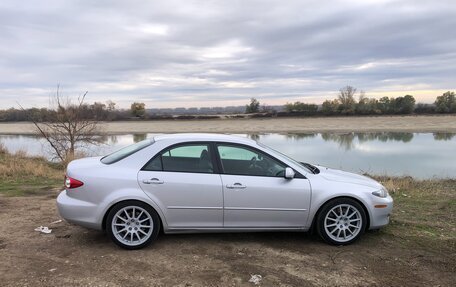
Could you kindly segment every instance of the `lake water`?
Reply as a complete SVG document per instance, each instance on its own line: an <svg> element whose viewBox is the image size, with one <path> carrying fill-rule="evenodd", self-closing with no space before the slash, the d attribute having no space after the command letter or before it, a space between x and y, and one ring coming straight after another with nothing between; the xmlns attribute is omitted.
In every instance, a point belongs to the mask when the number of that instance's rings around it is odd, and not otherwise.
<svg viewBox="0 0 456 287"><path fill-rule="evenodd" d="M359 173L396 176L407 175L422 179L431 178L456 178L456 134L444 133L396 133L385 132L381 133L346 133L342 134L326 133L304 134L257 134L239 135L250 137L298 160ZM12 152L24 150L31 155L40 155L50 158L49 148L41 137L27 135L0 135L0 141ZM125 146L152 136L154 134L127 134L123 135L113 135L101 137L101 145L84 147L84 151L91 155L104 155Z"/></svg>

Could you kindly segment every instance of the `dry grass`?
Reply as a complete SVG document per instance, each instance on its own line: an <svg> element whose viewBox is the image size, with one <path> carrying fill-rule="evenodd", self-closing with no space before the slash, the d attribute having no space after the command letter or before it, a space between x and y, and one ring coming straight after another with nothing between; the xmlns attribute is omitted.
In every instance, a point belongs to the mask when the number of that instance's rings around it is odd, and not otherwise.
<svg viewBox="0 0 456 287"><path fill-rule="evenodd" d="M36 192L42 189L59 186L62 182L64 173L63 165L55 164L49 162L43 158L37 157L29 157L25 151L21 150L13 154L8 153L4 145L0 143L0 193L4 193L8 195L22 195Z"/></svg>
<svg viewBox="0 0 456 287"><path fill-rule="evenodd" d="M26 153L20 152L12 155L8 154L4 154L0 155L0 178L3 180L7 180L11 179L18 180L22 179L39 177L54 178L62 178L63 172L58 166L47 162L43 159L39 158L27 158Z"/></svg>
<svg viewBox="0 0 456 287"><path fill-rule="evenodd" d="M61 164L61 166L65 167L72 161L78 159L84 158L89 156L91 156L86 153L82 151L75 151L74 155L70 156L71 155L66 156L64 161Z"/></svg>

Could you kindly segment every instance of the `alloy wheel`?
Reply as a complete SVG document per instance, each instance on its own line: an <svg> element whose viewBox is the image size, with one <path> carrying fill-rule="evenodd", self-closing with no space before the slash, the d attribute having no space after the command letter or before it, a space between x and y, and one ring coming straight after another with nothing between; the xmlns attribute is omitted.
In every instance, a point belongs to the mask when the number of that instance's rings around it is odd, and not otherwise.
<svg viewBox="0 0 456 287"><path fill-rule="evenodd" d="M154 225L152 217L147 210L141 207L137 206L126 206L117 211L112 220L111 224L111 228L114 236L117 240L123 244L130 246L136 246L142 244L148 240L151 236L154 229Z"/></svg>
<svg viewBox="0 0 456 287"><path fill-rule="evenodd" d="M363 225L362 218L360 211L355 207L349 204L340 204L331 208L327 213L324 220L324 229L327 235L334 241L342 243L347 242L351 240L357 236L361 230Z"/></svg>

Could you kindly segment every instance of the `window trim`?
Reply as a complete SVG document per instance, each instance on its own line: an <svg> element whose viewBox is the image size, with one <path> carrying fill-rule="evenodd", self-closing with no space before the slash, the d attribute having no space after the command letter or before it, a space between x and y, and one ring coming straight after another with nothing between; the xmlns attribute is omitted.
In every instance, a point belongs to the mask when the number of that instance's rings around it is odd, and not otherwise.
<svg viewBox="0 0 456 287"><path fill-rule="evenodd" d="M181 142L170 145L162 149L153 156L139 171L158 172L177 172L184 173L207 174L220 174L242 176L258 177L279 178L285 178L280 176L268 176L254 175L238 174L226 173L223 169L220 156L218 150L218 145L224 145L245 148L267 155L285 166L293 169L295 173L294 179L308 179L304 175L281 160L270 154L255 147L248 145L240 143L227 142L219 141L188 141L184 142ZM163 163L160 155L167 150L177 147L181 146L190 145L201 145L199 144L208 146L214 171L212 173L202 172L178 171L163 171ZM158 171L144 169L146 166L157 157L159 155L162 165L162 170L156 170Z"/></svg>
<svg viewBox="0 0 456 287"><path fill-rule="evenodd" d="M153 156L139 171L158 172L165 172L184 173L207 174L220 174L220 170L216 158L216 156L213 145L213 142L201 141L190 141L186 142L182 142L170 145L162 149ZM209 150L208 150L211 160L213 168L213 173L206 172L188 171L176 171L164 170L162 154L172 149L177 148L183 146L197 146L200 145L206 145ZM146 166L158 157L160 157L161 164L162 170L146 170Z"/></svg>
<svg viewBox="0 0 456 287"><path fill-rule="evenodd" d="M217 157L217 163L219 166L220 174L232 175L241 176L262 177L273 178L285 178L282 176L275 176L259 175L237 174L232 173L228 173L224 171L220 155L218 150L218 146L220 145L229 146L248 149L249 150L266 155L276 161L285 166L285 168L288 167L292 168L295 173L295 179L307 179L306 177L287 164L270 154L255 147L248 145L240 143L226 142L215 141L214 143L213 141L214 147L213 149L216 153Z"/></svg>

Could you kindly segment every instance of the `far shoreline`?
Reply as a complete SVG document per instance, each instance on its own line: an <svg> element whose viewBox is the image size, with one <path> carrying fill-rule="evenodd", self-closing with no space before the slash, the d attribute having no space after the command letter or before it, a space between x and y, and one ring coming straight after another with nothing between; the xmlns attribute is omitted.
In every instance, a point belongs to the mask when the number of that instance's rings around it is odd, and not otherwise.
<svg viewBox="0 0 456 287"><path fill-rule="evenodd" d="M159 133L281 133L317 133L321 132L330 133L363 132L429 132L456 133L456 115L426 115L386 116L381 116L309 117L254 118L242 119L208 119L186 120L151 120L102 122L101 127L102 133L110 135L120 134ZM0 135L29 135L36 134L33 124L29 122L2 122L0 126Z"/></svg>

